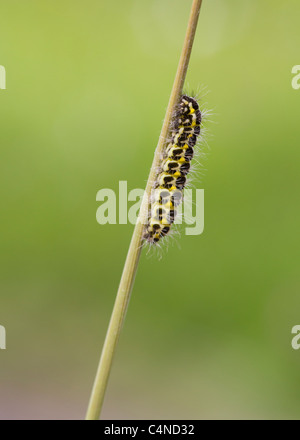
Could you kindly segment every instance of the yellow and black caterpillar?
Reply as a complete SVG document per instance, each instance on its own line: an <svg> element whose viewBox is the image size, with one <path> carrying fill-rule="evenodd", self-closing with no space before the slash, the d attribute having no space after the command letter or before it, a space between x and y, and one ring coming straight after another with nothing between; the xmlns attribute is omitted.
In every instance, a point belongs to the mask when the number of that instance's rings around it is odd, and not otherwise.
<svg viewBox="0 0 300 440"><path fill-rule="evenodd" d="M150 243L157 243L160 239L168 234L177 214L177 207L181 203L183 196L183 191L186 184L186 177L190 170L190 164L194 154L194 148L200 133L200 127L202 120L202 115L197 100L186 95L182 95L174 115L171 130L171 140L164 151L162 159L153 188L150 206L148 214L148 221L145 228L144 239Z"/></svg>

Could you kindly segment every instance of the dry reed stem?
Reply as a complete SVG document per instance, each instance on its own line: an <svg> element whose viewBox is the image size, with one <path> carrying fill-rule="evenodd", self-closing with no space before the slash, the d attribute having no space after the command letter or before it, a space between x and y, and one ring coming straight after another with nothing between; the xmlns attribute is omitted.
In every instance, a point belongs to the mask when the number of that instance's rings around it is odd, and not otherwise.
<svg viewBox="0 0 300 440"><path fill-rule="evenodd" d="M187 29L183 47L177 71L162 128L148 180L137 223L135 227L126 259L118 291L110 321L105 340L93 388L86 417L86 420L96 420L99 418L104 398L113 358L125 316L136 274L142 248L144 224L145 224L148 210L148 202L155 177L157 168L161 159L161 154L165 145L169 132L173 111L181 95L188 67L202 1L203 0L193 0Z"/></svg>

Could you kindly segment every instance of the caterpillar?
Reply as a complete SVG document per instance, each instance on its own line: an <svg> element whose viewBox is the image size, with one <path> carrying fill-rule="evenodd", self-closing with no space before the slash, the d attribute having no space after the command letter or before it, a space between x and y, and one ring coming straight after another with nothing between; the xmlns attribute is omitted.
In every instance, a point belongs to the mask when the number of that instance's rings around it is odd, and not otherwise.
<svg viewBox="0 0 300 440"><path fill-rule="evenodd" d="M191 161L194 155L194 148L200 133L200 128L202 120L202 115L197 100L186 95L182 95L176 108L171 126L171 134L170 141L162 155L162 158L153 187L151 199L148 214L147 223L145 226L144 238L148 243L155 244L157 243L170 232L171 227L175 220L177 213L177 209L183 198L183 191L186 184L188 174L190 170Z"/></svg>

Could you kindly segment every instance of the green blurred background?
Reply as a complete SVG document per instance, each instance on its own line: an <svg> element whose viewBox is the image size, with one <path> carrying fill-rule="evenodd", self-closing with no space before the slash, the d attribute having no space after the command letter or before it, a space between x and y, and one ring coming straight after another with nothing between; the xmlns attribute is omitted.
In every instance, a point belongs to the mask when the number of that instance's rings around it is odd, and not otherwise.
<svg viewBox="0 0 300 440"><path fill-rule="evenodd" d="M7 350L0 350L0 419L83 419L133 227L129 225L99 225L96 221L96 192L102 188L118 189L119 180L128 180L128 189L144 187L156 145L183 42L191 1L167 0L127 1L80 0L2 0L0 4L0 65L6 66L7 90L0 90L1 198L1 282L0 324L7 328ZM143 254L107 392L102 416L109 419L298 418L300 410L300 352L291 348L291 328L300 322L299 221L299 190L300 142L299 119L300 93L291 87L291 68L300 62L299 1L261 0L204 0L187 80L188 90L204 90L204 105L213 110L208 129L204 176L193 182L196 187L205 189L205 232L199 236L183 236L164 255L162 260Z"/></svg>

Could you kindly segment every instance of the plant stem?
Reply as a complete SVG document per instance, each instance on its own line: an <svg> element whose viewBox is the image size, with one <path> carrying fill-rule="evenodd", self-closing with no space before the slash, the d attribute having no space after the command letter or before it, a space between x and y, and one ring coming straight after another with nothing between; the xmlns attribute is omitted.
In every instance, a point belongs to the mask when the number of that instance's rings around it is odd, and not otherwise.
<svg viewBox="0 0 300 440"><path fill-rule="evenodd" d="M104 398L113 358L124 320L134 282L142 247L144 226L147 220L148 206L148 202L155 177L157 168L161 159L161 155L167 138L169 133L171 120L174 109L179 100L183 87L188 67L199 15L202 0L193 0L189 21L182 51L177 71L167 109L161 132L149 176L138 219L133 234L124 267L119 287L102 352L91 396L87 413L86 420L96 420L99 418Z"/></svg>

